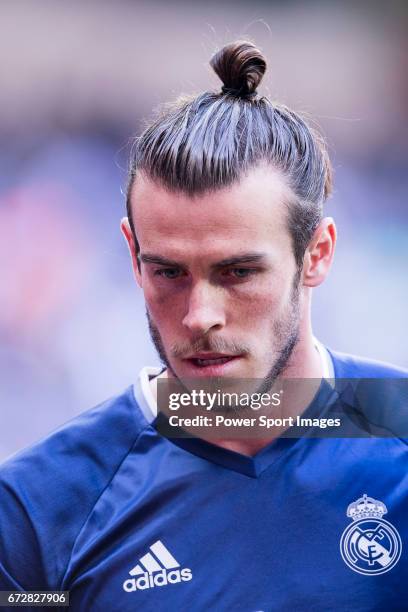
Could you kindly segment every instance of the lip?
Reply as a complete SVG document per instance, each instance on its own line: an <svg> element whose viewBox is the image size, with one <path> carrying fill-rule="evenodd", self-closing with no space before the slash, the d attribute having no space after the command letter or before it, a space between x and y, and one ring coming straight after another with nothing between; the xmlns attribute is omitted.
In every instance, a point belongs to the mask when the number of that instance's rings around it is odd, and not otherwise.
<svg viewBox="0 0 408 612"><path fill-rule="evenodd" d="M199 352L201 353L196 353L186 358L187 360L194 359L217 359L222 358L235 357L235 355L211 352Z"/></svg>
<svg viewBox="0 0 408 612"><path fill-rule="evenodd" d="M216 353L197 353L183 360L184 365L187 366L188 371L187 375L193 378L226 376L233 372L239 360L243 358L243 355L232 355ZM223 358L229 359L223 363L206 365L199 366L194 360L197 359L220 359Z"/></svg>

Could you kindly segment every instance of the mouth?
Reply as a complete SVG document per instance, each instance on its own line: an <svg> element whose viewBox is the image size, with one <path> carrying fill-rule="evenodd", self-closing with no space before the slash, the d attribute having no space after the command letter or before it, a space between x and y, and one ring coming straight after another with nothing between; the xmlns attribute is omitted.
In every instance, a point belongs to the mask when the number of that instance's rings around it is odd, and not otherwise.
<svg viewBox="0 0 408 612"><path fill-rule="evenodd" d="M188 364L193 372L198 375L203 374L210 376L220 375L228 370L230 365L238 361L243 355L229 355L217 353L199 353L183 360Z"/></svg>

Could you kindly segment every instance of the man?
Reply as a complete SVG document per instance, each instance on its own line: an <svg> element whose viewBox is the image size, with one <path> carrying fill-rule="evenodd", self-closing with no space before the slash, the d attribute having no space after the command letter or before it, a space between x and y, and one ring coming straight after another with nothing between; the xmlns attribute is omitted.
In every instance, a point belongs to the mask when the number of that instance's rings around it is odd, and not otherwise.
<svg viewBox="0 0 408 612"><path fill-rule="evenodd" d="M0 517L1 538L0 588L7 591L48 590L69 591L72 610L324 610L405 610L408 591L403 578L407 560L407 447L396 431L401 425L400 383L408 374L399 368L330 351L313 337L310 318L312 289L322 283L330 270L336 239L335 223L321 211L331 189L331 167L323 142L297 114L256 94L266 65L263 55L250 43L239 41L222 49L210 62L224 84L221 91L183 99L167 107L135 143L131 161L126 217L121 226L130 250L135 277L144 294L151 335L164 365L163 371L145 368L136 384L122 394L79 416L37 445L10 460L1 470ZM289 418L308 418L315 433L303 436L288 423L261 435L181 436L182 426L167 438L159 428L172 417L157 410L160 383L173 380L191 392L185 380L258 380L258 390L271 391L279 380L311 380L304 394L294 393ZM315 436L316 425L336 414L352 425L348 435ZM336 386L338 380L374 379L376 396L371 387ZM389 420L384 408L393 390L392 407L399 418ZM391 378L396 386L383 386Z"/></svg>

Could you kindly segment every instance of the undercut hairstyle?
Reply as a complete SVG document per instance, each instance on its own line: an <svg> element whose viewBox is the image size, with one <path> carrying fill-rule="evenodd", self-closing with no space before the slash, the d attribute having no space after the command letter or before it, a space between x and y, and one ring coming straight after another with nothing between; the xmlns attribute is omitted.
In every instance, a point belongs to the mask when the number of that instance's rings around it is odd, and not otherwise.
<svg viewBox="0 0 408 612"><path fill-rule="evenodd" d="M252 168L264 162L281 172L293 194L292 202L282 203L288 207L287 222L292 241L294 255L298 268L302 268L305 251L316 228L323 216L323 204L332 191L332 168L323 138L305 119L285 106L258 95L257 89L266 70L266 61L261 51L248 41L236 41L224 47L211 58L210 65L223 83L221 92L204 92L197 96L182 97L161 107L157 116L133 144L130 158L127 194L127 215L137 245L131 210L131 193L133 184L139 173L169 190L194 196L221 189L238 181Z"/></svg>

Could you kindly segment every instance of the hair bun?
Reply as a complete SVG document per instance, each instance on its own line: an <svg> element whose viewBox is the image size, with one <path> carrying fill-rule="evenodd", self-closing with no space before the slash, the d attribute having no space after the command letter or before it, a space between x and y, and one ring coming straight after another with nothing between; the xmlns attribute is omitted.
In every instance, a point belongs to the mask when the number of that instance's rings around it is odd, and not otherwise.
<svg viewBox="0 0 408 612"><path fill-rule="evenodd" d="M225 46L212 57L210 61L211 66L223 83L222 93L229 93L241 97L251 97L257 94L256 90L263 77L266 70L266 61L263 55L251 42L245 41L236 41Z"/></svg>

